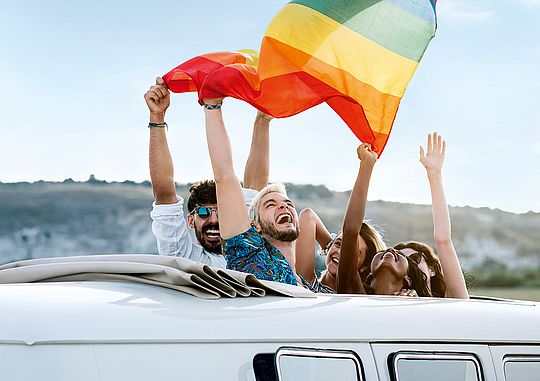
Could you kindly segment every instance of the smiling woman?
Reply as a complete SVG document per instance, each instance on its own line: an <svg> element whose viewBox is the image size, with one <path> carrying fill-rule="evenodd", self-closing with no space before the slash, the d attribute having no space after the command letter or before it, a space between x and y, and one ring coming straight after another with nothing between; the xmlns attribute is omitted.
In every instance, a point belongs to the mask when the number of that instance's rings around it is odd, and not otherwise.
<svg viewBox="0 0 540 381"><path fill-rule="evenodd" d="M393 248L389 248L376 254L371 263L371 271L366 280L366 292L379 295L394 295L399 294L404 290L414 290L417 296L433 296L427 282L427 278L419 267L415 260L410 256L405 255L402 251Z"/></svg>

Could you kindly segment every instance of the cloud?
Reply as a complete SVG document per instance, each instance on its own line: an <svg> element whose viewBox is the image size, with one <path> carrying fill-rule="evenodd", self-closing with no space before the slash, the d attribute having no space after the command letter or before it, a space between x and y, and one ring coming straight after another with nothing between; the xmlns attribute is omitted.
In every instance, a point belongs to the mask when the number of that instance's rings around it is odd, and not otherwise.
<svg viewBox="0 0 540 381"><path fill-rule="evenodd" d="M484 8L478 3L473 2L469 1L452 1L440 2L440 6L438 3L438 13L439 17L446 17L452 21L473 24L483 23L494 18L496 14L494 10ZM523 1L539 2L540 0L518 0Z"/></svg>

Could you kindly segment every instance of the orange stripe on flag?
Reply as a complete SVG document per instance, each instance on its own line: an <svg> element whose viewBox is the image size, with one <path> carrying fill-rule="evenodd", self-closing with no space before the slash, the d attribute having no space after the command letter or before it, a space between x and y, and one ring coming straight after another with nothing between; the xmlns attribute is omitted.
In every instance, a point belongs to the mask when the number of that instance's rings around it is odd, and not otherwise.
<svg viewBox="0 0 540 381"><path fill-rule="evenodd" d="M261 63L259 67L259 74L262 80L269 77L293 72L304 71L323 82L331 86L340 92L351 97L363 106L369 125L375 132L385 134L390 130L400 103L400 98L382 93L371 86L360 81L344 70L331 66L297 49L266 36L264 40L265 46L264 56L261 56ZM271 61L263 59L266 55L272 57Z"/></svg>

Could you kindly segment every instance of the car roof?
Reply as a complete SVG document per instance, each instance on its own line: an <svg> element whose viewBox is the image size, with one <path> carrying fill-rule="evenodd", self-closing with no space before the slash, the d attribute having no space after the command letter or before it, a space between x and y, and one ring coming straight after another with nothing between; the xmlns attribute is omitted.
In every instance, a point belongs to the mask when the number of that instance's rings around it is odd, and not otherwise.
<svg viewBox="0 0 540 381"><path fill-rule="evenodd" d="M273 296L210 300L201 299L166 288L136 283L110 282L69 282L8 284L0 285L0 302L3 312L0 316L0 342L34 344L39 343L94 342L339 342L363 341L376 342L401 341L428 342L523 343L540 343L540 308L533 302L525 302L498 300L469 300L357 295L319 295L315 298L294 298Z"/></svg>

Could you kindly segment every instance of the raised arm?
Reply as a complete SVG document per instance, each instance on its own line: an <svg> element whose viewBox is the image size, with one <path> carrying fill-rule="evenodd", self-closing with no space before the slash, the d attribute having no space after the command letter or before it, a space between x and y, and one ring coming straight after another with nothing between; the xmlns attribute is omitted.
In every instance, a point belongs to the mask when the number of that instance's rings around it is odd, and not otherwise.
<svg viewBox="0 0 540 381"><path fill-rule="evenodd" d="M253 189L259 191L267 185L269 180L269 127L272 117L258 110L257 113L254 124L250 152L246 164L244 174L243 187Z"/></svg>
<svg viewBox="0 0 540 381"><path fill-rule="evenodd" d="M448 207L445 197L442 178L442 168L445 154L446 144L438 133L428 134L427 152L420 146L420 161L426 170L431 192L432 204L432 210L434 229L434 238L445 279L445 282L447 287L446 296L452 298L464 298L468 300L469 296L457 254L453 245L451 237L451 225Z"/></svg>
<svg viewBox="0 0 540 381"><path fill-rule="evenodd" d="M209 109L205 108L206 131L208 147L216 185L217 200L220 219L220 234L223 239L228 239L246 231L250 228L250 223L241 186L234 172L231 145L224 124L222 116L221 108L213 109ZM204 99L205 105L215 105L220 104L222 100L218 99Z"/></svg>
<svg viewBox="0 0 540 381"><path fill-rule="evenodd" d="M363 223L371 174L377 158L377 154L372 150L369 144L363 143L357 149L358 157L361 161L357 178L350 196L345 215L343 225L343 236L336 283L338 293L365 293L361 278L358 272L358 263L364 259L359 257L359 234Z"/></svg>
<svg viewBox="0 0 540 381"><path fill-rule="evenodd" d="M155 84L145 93L144 97L150 112L150 126L149 161L150 174L153 192L156 204L172 204L177 202L173 165L167 141L165 124L165 113L170 104L170 97L169 92L162 78L158 77Z"/></svg>
<svg viewBox="0 0 540 381"><path fill-rule="evenodd" d="M316 241L323 248L327 246L331 239L330 233L316 213L311 208L306 208L301 211L299 215L299 235L296 241L296 246L295 250L296 256L296 271L306 280L311 283L315 280L316 276L315 271L315 245Z"/></svg>

